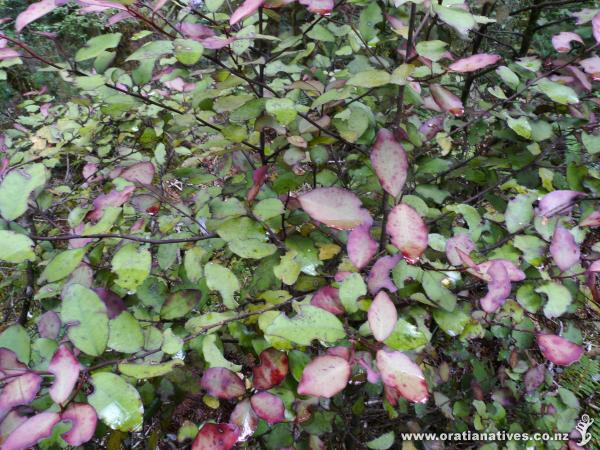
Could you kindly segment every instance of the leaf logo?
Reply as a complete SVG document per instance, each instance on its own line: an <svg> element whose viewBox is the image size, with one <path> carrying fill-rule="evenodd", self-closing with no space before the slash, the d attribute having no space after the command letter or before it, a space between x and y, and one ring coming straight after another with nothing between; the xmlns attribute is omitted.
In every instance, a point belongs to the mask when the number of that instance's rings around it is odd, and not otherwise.
<svg viewBox="0 0 600 450"><path fill-rule="evenodd" d="M577 444L580 446L587 444L592 438L591 433L587 432L588 428L593 424L594 420L590 418L587 414L584 414L576 426L575 429L580 432L581 436L581 441Z"/></svg>

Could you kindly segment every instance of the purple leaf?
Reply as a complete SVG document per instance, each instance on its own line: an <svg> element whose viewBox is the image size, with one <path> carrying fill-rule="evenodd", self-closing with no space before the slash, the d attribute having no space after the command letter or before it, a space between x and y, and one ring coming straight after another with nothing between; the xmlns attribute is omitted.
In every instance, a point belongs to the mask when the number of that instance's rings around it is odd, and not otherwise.
<svg viewBox="0 0 600 450"><path fill-rule="evenodd" d="M552 37L552 43L556 51L560 53L568 53L571 49L571 42L575 41L582 44L584 43L581 37L575 33L571 32L561 32Z"/></svg>
<svg viewBox="0 0 600 450"><path fill-rule="evenodd" d="M361 225L351 230L348 236L347 249L349 259L357 269L363 269L377 252L378 244L371 236L370 231L370 226L366 225Z"/></svg>
<svg viewBox="0 0 600 450"><path fill-rule="evenodd" d="M419 131L424 135L426 140L432 139L437 133L443 129L443 123L445 118L444 115L438 115L428 119L420 126Z"/></svg>
<svg viewBox="0 0 600 450"><path fill-rule="evenodd" d="M488 272L493 264L497 262L501 263L505 268L508 274L509 278L511 282L517 282L525 280L526 276L524 272L518 268L518 266L513 262L509 260L503 259L496 259L483 262L475 266L476 269L482 277L484 279L488 281L492 279Z"/></svg>
<svg viewBox="0 0 600 450"><path fill-rule="evenodd" d="M216 50L220 49L229 45L237 40L237 38L233 36L228 38L223 38L214 36L216 37L210 37L199 40L205 49Z"/></svg>
<svg viewBox="0 0 600 450"><path fill-rule="evenodd" d="M94 209L88 213L86 217L88 220L95 221L99 220L102 216L104 211L107 207L119 207L129 200L135 188L134 186L127 186L122 191L114 190L111 191L107 194L101 194L93 201Z"/></svg>
<svg viewBox="0 0 600 450"><path fill-rule="evenodd" d="M42 379L37 373L27 373L26 374L19 376L6 384L0 393L0 421L12 409L17 406L29 404L35 397L41 387Z"/></svg>
<svg viewBox="0 0 600 450"><path fill-rule="evenodd" d="M390 235L392 244L399 249L403 257L410 263L415 263L426 249L428 244L428 231L426 226L419 214L411 207L405 204L399 204L392 209L389 214L386 226L386 232Z"/></svg>
<svg viewBox="0 0 600 450"><path fill-rule="evenodd" d="M370 352L360 351L362 352L357 352L356 357L356 362L366 371L367 375L367 379L369 383L376 384L381 378L377 370L374 369L372 365L373 361L373 358Z"/></svg>
<svg viewBox="0 0 600 450"><path fill-rule="evenodd" d="M574 66L570 65L566 67L577 80L585 90L590 91L592 90L592 85L587 75L578 68ZM574 108L573 104L568 106L570 106Z"/></svg>
<svg viewBox="0 0 600 450"><path fill-rule="evenodd" d="M570 212L570 208L575 200L585 196L585 194L581 192L569 190L557 190L547 194L540 199L538 207L536 211L537 215L548 218L558 214L564 215Z"/></svg>
<svg viewBox="0 0 600 450"><path fill-rule="evenodd" d="M462 73L472 72L497 63L501 58L499 55L482 53L484 54L475 54L471 56L464 58L460 59L449 66L448 69L453 72L457 72Z"/></svg>
<svg viewBox="0 0 600 450"><path fill-rule="evenodd" d="M384 384L411 402L425 403L429 395L427 384L423 374L419 366L403 353L398 351L388 352L382 349L377 352L376 361Z"/></svg>
<svg viewBox="0 0 600 450"><path fill-rule="evenodd" d="M182 34L189 38L200 40L206 38L215 36L215 32L210 28L204 25L197 23L185 22L178 25L177 27Z"/></svg>
<svg viewBox="0 0 600 450"><path fill-rule="evenodd" d="M0 61L6 59L10 59L15 58L20 56L20 55L16 50L9 48L0 48Z"/></svg>
<svg viewBox="0 0 600 450"><path fill-rule="evenodd" d="M288 372L288 358L286 354L273 348L269 348L260 353L260 365L253 368L253 385L256 389L263 390L267 390L280 384L285 378Z"/></svg>
<svg viewBox="0 0 600 450"><path fill-rule="evenodd" d="M200 430L192 444L191 450L230 450L236 443L240 434L239 428L235 425L227 423L221 423L217 424L213 423L206 423Z"/></svg>
<svg viewBox="0 0 600 450"><path fill-rule="evenodd" d="M541 385L544 380L546 370L544 364L538 364L538 365L529 369L526 373L524 377L525 388L526 392L530 392L535 390Z"/></svg>
<svg viewBox="0 0 600 450"><path fill-rule="evenodd" d="M369 293L373 295L377 294L380 290L385 288L390 292L396 292L397 288L389 277L392 270L402 258L400 254L397 255L381 257L375 262L370 271L368 277L367 282Z"/></svg>
<svg viewBox="0 0 600 450"><path fill-rule="evenodd" d="M595 261L589 266L588 271L591 272L600 272L600 259Z"/></svg>
<svg viewBox="0 0 600 450"><path fill-rule="evenodd" d="M0 381L6 377L11 377L11 379L15 379L13 377L17 375L22 374L28 370L27 366L19 361L16 354L13 351L6 348L0 348Z"/></svg>
<svg viewBox="0 0 600 450"><path fill-rule="evenodd" d="M350 364L345 359L335 356L319 356L314 359L305 367L297 390L300 395L309 395L330 398L343 390L346 386L350 377L351 369Z"/></svg>
<svg viewBox="0 0 600 450"><path fill-rule="evenodd" d="M447 258L451 265L458 266L462 264L462 259L457 249L468 255L475 249L475 245L469 236L469 235L463 233L455 236L447 240L445 246L445 251Z"/></svg>
<svg viewBox="0 0 600 450"><path fill-rule="evenodd" d="M15 24L15 28L18 33L20 33L22 29L30 23L47 14L64 2L58 2L54 0L42 0L42 1L29 5L28 8L17 16Z"/></svg>
<svg viewBox="0 0 600 450"><path fill-rule="evenodd" d="M80 364L71 351L63 344L57 350L54 354L48 366L48 371L55 375L55 379L49 390L50 396L55 403L60 404L64 403L70 395L79 377L80 369Z"/></svg>
<svg viewBox="0 0 600 450"><path fill-rule="evenodd" d="M560 336L547 334L537 334L537 343L544 357L557 365L568 366L579 360L584 352L583 348Z"/></svg>
<svg viewBox="0 0 600 450"><path fill-rule="evenodd" d="M2 445L2 450L19 450L26 449L36 444L41 440L51 436L53 427L60 421L60 414L52 412L43 412L30 418L13 431Z"/></svg>
<svg viewBox="0 0 600 450"><path fill-rule="evenodd" d="M128 181L145 185L151 185L155 172L154 165L150 162L140 162L130 166L123 171L120 175L120 177Z"/></svg>
<svg viewBox="0 0 600 450"><path fill-rule="evenodd" d="M377 294L369 308L368 313L368 323L373 335L377 341L383 341L390 335L394 328L397 320L397 313L395 305L385 291L382 291Z"/></svg>
<svg viewBox="0 0 600 450"><path fill-rule="evenodd" d="M52 339L56 339L59 334L61 326L61 321L59 316L56 312L52 311L46 311L40 318L37 324L39 334L43 338Z"/></svg>
<svg viewBox="0 0 600 450"><path fill-rule="evenodd" d="M429 87L432 96L436 104L440 107L442 111L451 113L456 116L462 116L464 113L464 107L461 100L455 95L448 90L444 88L438 84L431 84Z"/></svg>
<svg viewBox="0 0 600 450"><path fill-rule="evenodd" d="M229 422L237 426L240 431L238 439L239 443L245 441L254 434L258 424L258 417L252 408L250 400L246 399L238 403L231 414Z"/></svg>
<svg viewBox="0 0 600 450"><path fill-rule="evenodd" d="M253 185L249 190L246 197L247 201L251 203L256 197L265 181L268 171L269 165L264 165L253 171L252 180L253 178Z"/></svg>
<svg viewBox="0 0 600 450"><path fill-rule="evenodd" d="M579 223L579 226L582 227L587 226L591 227L595 227L600 226L600 211L595 211L589 215Z"/></svg>
<svg viewBox="0 0 600 450"><path fill-rule="evenodd" d="M592 57L579 61L579 65L583 68L585 72L591 75L594 80L600 80L600 56L597 55Z"/></svg>
<svg viewBox="0 0 600 450"><path fill-rule="evenodd" d="M580 250L579 246L575 241L574 237L571 232L563 227L558 223L553 234L552 240L549 248L552 258L561 271L567 271L576 264L580 262Z"/></svg>
<svg viewBox="0 0 600 450"><path fill-rule="evenodd" d="M126 309L126 307L122 299L116 294L114 292L104 288L95 288L94 291L98 296L102 300L106 307L108 316L109 319L113 319Z"/></svg>
<svg viewBox="0 0 600 450"><path fill-rule="evenodd" d="M382 187L387 192L392 196L397 197L401 191L406 181L408 169L408 159L402 145L395 139L393 134L388 129L379 129L375 142L371 151L370 157L373 168L378 177Z"/></svg>
<svg viewBox="0 0 600 450"><path fill-rule="evenodd" d="M487 275L491 278L488 284L488 292L480 301L482 309L488 313L492 313L498 310L504 303L510 294L511 290L511 282L508 273L504 264L497 260L492 263L487 271Z"/></svg>
<svg viewBox="0 0 600 450"><path fill-rule="evenodd" d="M282 400L277 396L268 392L262 392L251 396L251 405L257 416L271 424L282 422L285 420L285 408Z"/></svg>
<svg viewBox="0 0 600 450"><path fill-rule="evenodd" d="M72 446L79 446L91 440L95 433L97 422L97 417L95 409L91 405L79 403L71 403L68 408L61 413L61 420L71 422L72 426L70 430L62 434L62 438L69 444Z"/></svg>
<svg viewBox="0 0 600 450"><path fill-rule="evenodd" d="M334 0L299 0L300 4L307 6L309 11L318 14L325 15L330 14L334 6Z"/></svg>
<svg viewBox="0 0 600 450"><path fill-rule="evenodd" d="M201 387L207 391L211 396L226 399L233 399L242 396L246 390L243 382L235 373L225 368L216 368L209 368L204 371L201 381Z"/></svg>
<svg viewBox="0 0 600 450"><path fill-rule="evenodd" d="M600 44L600 12L597 12L592 19L592 30L594 38L596 41L596 43Z"/></svg>
<svg viewBox="0 0 600 450"><path fill-rule="evenodd" d="M18 415L20 414L16 410L12 410L0 423L0 445L4 442L9 435L18 427L22 424L27 421L27 417Z"/></svg>
<svg viewBox="0 0 600 450"><path fill-rule="evenodd" d="M316 291L311 300L310 304L325 310L335 315L343 315L345 311L342 305L339 297L339 293L338 289L330 286L325 286Z"/></svg>
<svg viewBox="0 0 600 450"><path fill-rule="evenodd" d="M362 224L366 224L371 225L372 219L367 210L362 208L362 203L358 197L353 193L341 188L332 187L328 188L318 188L297 197L302 207L311 218L331 227L343 230L350 230Z"/></svg>
<svg viewBox="0 0 600 450"><path fill-rule="evenodd" d="M259 8L264 4L264 0L245 0L242 5L235 10L230 19L230 25L233 25L242 20L252 15L257 12Z"/></svg>

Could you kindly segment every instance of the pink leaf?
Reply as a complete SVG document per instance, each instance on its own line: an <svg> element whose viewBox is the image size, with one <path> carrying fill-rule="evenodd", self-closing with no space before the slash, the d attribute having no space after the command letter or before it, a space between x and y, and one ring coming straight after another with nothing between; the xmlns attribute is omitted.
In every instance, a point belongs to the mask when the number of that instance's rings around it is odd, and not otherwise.
<svg viewBox="0 0 600 450"><path fill-rule="evenodd" d="M566 67L573 75L585 90L590 91L592 90L592 84L589 79L588 76L575 66L570 65ZM572 105L568 105L572 107L574 106Z"/></svg>
<svg viewBox="0 0 600 450"><path fill-rule="evenodd" d="M377 252L378 244L371 236L370 231L370 226L362 225L353 229L348 236L347 249L349 258L356 268L361 269L365 267L371 259Z"/></svg>
<svg viewBox="0 0 600 450"><path fill-rule="evenodd" d="M594 38L596 41L596 43L600 44L600 12L597 12L592 19L592 30Z"/></svg>
<svg viewBox="0 0 600 450"><path fill-rule="evenodd" d="M233 25L242 20L252 15L257 12L259 8L264 4L264 0L245 0L242 5L235 10L230 19L230 25Z"/></svg>
<svg viewBox="0 0 600 450"><path fill-rule="evenodd" d="M97 421L97 417L95 409L91 406L87 404L77 403L71 403L68 408L61 413L61 420L71 422L72 426L70 430L62 434L62 438L69 444L72 446L79 446L89 441L93 438L96 429Z"/></svg>
<svg viewBox="0 0 600 450"><path fill-rule="evenodd" d="M584 352L583 348L560 336L547 334L537 334L537 343L544 357L557 365L568 366L579 360Z"/></svg>
<svg viewBox="0 0 600 450"><path fill-rule="evenodd" d="M403 353L398 351L388 352L382 349L377 352L376 361L384 384L398 393L409 401L421 403L425 403L429 396L427 384L423 374L419 366Z"/></svg>
<svg viewBox="0 0 600 450"><path fill-rule="evenodd" d="M27 373L26 374L19 376L6 384L0 393L0 420L12 409L17 406L29 404L35 397L41 387L42 379L37 373Z"/></svg>
<svg viewBox="0 0 600 450"><path fill-rule="evenodd" d="M326 353L328 355L340 357L348 361L350 361L353 349L349 347L341 346L333 346L335 347L331 347L327 348Z"/></svg>
<svg viewBox="0 0 600 450"><path fill-rule="evenodd" d="M169 0L157 0L152 6L153 13L161 9Z"/></svg>
<svg viewBox="0 0 600 450"><path fill-rule="evenodd" d="M268 392L262 392L251 396L251 405L257 416L266 421L271 425L272 424L281 422L285 420L285 408L282 400L277 396Z"/></svg>
<svg viewBox="0 0 600 450"><path fill-rule="evenodd" d="M197 23L185 22L178 25L179 31L187 37L200 40L206 38L215 36L215 32L210 28L204 25Z"/></svg>
<svg viewBox="0 0 600 450"><path fill-rule="evenodd" d="M342 315L346 312L343 307L339 298L339 294L338 289L330 286L325 286L316 291L314 295L311 300L311 305L318 307L336 315Z"/></svg>
<svg viewBox="0 0 600 450"><path fill-rule="evenodd" d="M580 228L581 227L585 227L587 226L591 227L595 227L600 226L600 211L595 211L589 215L579 223Z"/></svg>
<svg viewBox="0 0 600 450"><path fill-rule="evenodd" d="M87 7L81 10L82 13L103 11L112 8L124 11L127 11L127 6L123 4L118 3L107 0L76 0L79 5Z"/></svg>
<svg viewBox="0 0 600 450"><path fill-rule="evenodd" d="M428 119L420 126L419 131L424 135L426 140L432 139L435 135L443 129L443 123L445 118L444 115L438 115Z"/></svg>
<svg viewBox="0 0 600 450"><path fill-rule="evenodd" d="M241 396L246 392L245 387L241 379L233 372L225 368L219 368L215 367L206 369L201 380L201 387L207 391L211 396L226 399L233 399Z"/></svg>
<svg viewBox="0 0 600 450"><path fill-rule="evenodd" d="M368 323L373 335L377 341L383 341L390 335L394 328L397 320L397 312L394 304L386 292L382 291L377 294L368 311Z"/></svg>
<svg viewBox="0 0 600 450"><path fill-rule="evenodd" d="M108 316L109 319L113 319L126 309L126 307L123 300L116 294L114 292L104 288L95 288L94 291L98 296L102 300L106 307Z"/></svg>
<svg viewBox="0 0 600 450"><path fill-rule="evenodd" d="M56 312L52 311L46 311L40 318L37 324L39 334L42 338L55 339L58 337L60 331L61 325L61 321L59 316Z"/></svg>
<svg viewBox="0 0 600 450"><path fill-rule="evenodd" d="M16 410L12 410L0 423L0 446L14 430L22 424L27 421L27 417L18 415L20 414Z"/></svg>
<svg viewBox="0 0 600 450"><path fill-rule="evenodd" d="M419 214L411 207L405 204L398 204L390 211L386 227L386 231L390 235L392 244L397 247L404 258L411 263L415 263L426 249L428 244L428 231L426 226Z"/></svg>
<svg viewBox="0 0 600 450"><path fill-rule="evenodd" d="M298 393L302 395L309 395L330 398L343 390L346 386L350 377L351 369L350 364L345 359L335 356L318 356L309 363L304 369L298 388Z"/></svg>
<svg viewBox="0 0 600 450"><path fill-rule="evenodd" d="M60 421L60 417L58 413L50 412L43 412L30 418L13 431L2 445L2 450L20 450L28 448L38 443L39 441L48 437L52 434L53 427Z"/></svg>
<svg viewBox="0 0 600 450"><path fill-rule="evenodd" d="M408 159L402 145L396 141L393 134L388 129L379 129L375 142L370 155L371 162L374 170L377 175L384 190L394 197L397 197L404 185L407 177L408 165Z"/></svg>
<svg viewBox="0 0 600 450"><path fill-rule="evenodd" d="M88 213L86 217L88 220L95 221L99 220L102 216L105 209L109 207L117 207L121 206L128 201L135 189L135 186L127 186L122 191L114 190L111 191L107 194L101 194L93 201L94 209Z"/></svg>
<svg viewBox="0 0 600 450"><path fill-rule="evenodd" d="M15 28L18 33L20 33L22 29L30 23L47 14L59 6L59 3L54 0L42 0L42 1L29 5L28 8L17 16L15 24Z"/></svg>
<svg viewBox="0 0 600 450"><path fill-rule="evenodd" d="M20 374L24 374L28 370L27 366L19 361L16 355L13 351L6 348L0 348L0 381L6 377L11 377L11 379L15 379L13 377ZM0 396L1 399L1 393Z"/></svg>
<svg viewBox="0 0 600 450"><path fill-rule="evenodd" d="M61 345L54 354L48 366L48 371L56 377L49 391L50 396L55 403L60 404L64 403L70 395L79 377L80 369L80 364L73 354L65 345Z"/></svg>
<svg viewBox="0 0 600 450"><path fill-rule="evenodd" d="M372 357L371 353L362 351L363 352L357 352L356 357L356 362L366 371L367 375L367 379L369 383L376 384L381 378L377 370L374 369L372 365L373 361L373 357Z"/></svg>
<svg viewBox="0 0 600 450"><path fill-rule="evenodd" d="M492 263L487 271L487 275L491 278L488 284L488 292L480 301L482 309L488 313L492 313L498 310L504 303L510 294L511 290L511 283L508 273L504 264L497 260Z"/></svg>
<svg viewBox="0 0 600 450"><path fill-rule="evenodd" d="M497 63L501 58L499 55L482 53L484 54L475 54L471 56L464 58L460 59L449 66L448 68L450 71L462 73L472 72Z"/></svg>
<svg viewBox="0 0 600 450"><path fill-rule="evenodd" d="M311 218L331 227L343 230L350 230L362 224L371 224L372 220L367 210L362 208L362 203L358 197L353 193L341 188L332 187L328 188L318 188L297 197L302 207Z"/></svg>
<svg viewBox="0 0 600 450"><path fill-rule="evenodd" d="M600 80L600 56L596 56L598 55L579 61L580 66L584 69L585 72L591 75L593 79L597 81Z"/></svg>
<svg viewBox="0 0 600 450"><path fill-rule="evenodd" d="M233 36L225 39L225 38L217 37L209 37L199 40L205 49L216 50L220 49L229 45L237 40L237 38Z"/></svg>
<svg viewBox="0 0 600 450"><path fill-rule="evenodd" d="M107 21L107 25L109 26L113 26L118 23L124 20L134 17L134 16L127 11L122 11L112 15Z"/></svg>
<svg viewBox="0 0 600 450"><path fill-rule="evenodd" d="M574 237L571 232L563 227L558 223L555 229L553 235L549 250L555 263L562 272L568 270L580 261L580 250L579 246L575 241Z"/></svg>
<svg viewBox="0 0 600 450"><path fill-rule="evenodd" d="M541 385L544 380L546 371L544 364L538 364L538 365L529 369L526 373L524 377L524 381L525 387L526 392L530 392L535 390Z"/></svg>
<svg viewBox="0 0 600 450"><path fill-rule="evenodd" d="M261 364L253 368L253 385L256 389L263 390L267 390L280 384L285 378L288 372L288 358L286 354L273 348L269 348L260 353L260 359Z"/></svg>
<svg viewBox="0 0 600 450"><path fill-rule="evenodd" d="M131 165L123 171L120 175L120 177L131 182L138 183L143 185L147 185L151 184L155 173L154 165L150 162L141 162Z"/></svg>
<svg viewBox="0 0 600 450"><path fill-rule="evenodd" d="M368 275L367 284L370 295L376 295L380 290L385 288L390 292L396 292L397 288L389 277L392 270L397 264L401 260L402 256L398 254L399 255L387 256L381 257L375 262Z"/></svg>
<svg viewBox="0 0 600 450"><path fill-rule="evenodd" d="M458 266L462 264L462 259L457 250L459 250L468 255L470 253L475 249L475 245L469 236L465 233L461 233L447 240L445 246L445 251L447 258L451 265Z"/></svg>
<svg viewBox="0 0 600 450"><path fill-rule="evenodd" d="M20 55L16 50L9 48L0 48L0 60L9 59L15 58L20 56Z"/></svg>
<svg viewBox="0 0 600 450"><path fill-rule="evenodd" d="M591 272L600 272L600 259L595 261L589 266L588 271Z"/></svg>
<svg viewBox="0 0 600 450"><path fill-rule="evenodd" d="M240 432L239 428L235 425L227 423L221 423L217 424L213 423L206 423L200 430L191 446L191 450L229 450L234 446L238 439Z"/></svg>
<svg viewBox="0 0 600 450"><path fill-rule="evenodd" d="M568 53L571 49L571 42L575 41L582 44L584 43L581 37L575 33L571 32L561 32L552 37L552 43L556 51L560 53Z"/></svg>
<svg viewBox="0 0 600 450"><path fill-rule="evenodd" d="M525 273L519 269L517 265L510 260L502 259L494 259L479 264L475 266L476 269L482 277L484 279L488 281L491 280L491 276L488 273L489 270L494 263L499 262L504 266L508 274L510 281L513 282L523 281L526 277Z"/></svg>
<svg viewBox="0 0 600 450"><path fill-rule="evenodd" d="M299 0L300 4L307 6L309 11L318 14L325 15L330 14L334 6L334 0Z"/></svg>
<svg viewBox="0 0 600 450"><path fill-rule="evenodd" d="M563 215L569 213L571 207L575 200L585 196L585 194L581 192L569 190L556 190L545 195L541 198L536 212L538 216L549 218L557 214Z"/></svg>
<svg viewBox="0 0 600 450"><path fill-rule="evenodd" d="M436 104L445 112L449 112L456 116L462 116L464 113L464 107L461 100L455 95L448 90L444 88L438 84L433 84L429 86L431 94Z"/></svg>
<svg viewBox="0 0 600 450"><path fill-rule="evenodd" d="M254 170L252 178L253 180L253 185L249 190L246 197L248 202L252 202L258 194L266 178L268 170L268 165L264 165L255 170Z"/></svg>
<svg viewBox="0 0 600 450"><path fill-rule="evenodd" d="M254 434L258 424L258 417L252 408L250 400L246 399L238 403L231 414L229 422L235 425L239 428L240 432L238 439L239 443L245 441Z"/></svg>

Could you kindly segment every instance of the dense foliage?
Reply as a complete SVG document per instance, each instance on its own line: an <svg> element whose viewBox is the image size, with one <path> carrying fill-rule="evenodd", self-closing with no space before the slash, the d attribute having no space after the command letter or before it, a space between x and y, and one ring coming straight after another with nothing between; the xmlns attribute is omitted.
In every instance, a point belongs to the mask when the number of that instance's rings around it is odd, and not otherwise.
<svg viewBox="0 0 600 450"><path fill-rule="evenodd" d="M583 415L597 416L599 287L600 105L600 11L595 1L321 0L168 1L44 0L27 5L5 0L0 27L0 81L12 95L3 111L0 139L0 297L5 320L0 332L0 442L5 450L31 448L182 448L224 450L232 448L303 449L348 448L576 448L600 446L600 429L594 424L583 437L575 428ZM475 442L410 441L400 433L420 431L443 433L480 432L561 433L558 440Z"/></svg>

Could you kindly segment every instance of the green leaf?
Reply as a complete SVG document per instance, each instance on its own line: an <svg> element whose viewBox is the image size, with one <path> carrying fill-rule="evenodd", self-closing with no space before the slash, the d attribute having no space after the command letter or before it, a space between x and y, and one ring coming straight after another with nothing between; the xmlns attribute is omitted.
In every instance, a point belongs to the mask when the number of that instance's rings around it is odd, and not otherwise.
<svg viewBox="0 0 600 450"><path fill-rule="evenodd" d="M11 263L20 263L28 260L31 261L35 259L35 254L33 250L34 242L28 237L22 234L7 230L0 230L0 260L1 260Z"/></svg>
<svg viewBox="0 0 600 450"><path fill-rule="evenodd" d="M285 255L281 256L280 263L273 268L273 271L276 277L284 283L288 285L293 285L297 280L302 268L299 262L300 258L298 254L295 250L287 251Z"/></svg>
<svg viewBox="0 0 600 450"><path fill-rule="evenodd" d="M90 405L94 407L98 416L106 425L115 430L126 431L140 431L142 424L142 417L144 410L142 402L138 391L121 377L112 373L104 372L92 374L92 382L94 386L94 391L92 395L88 396L88 401Z"/></svg>
<svg viewBox="0 0 600 450"><path fill-rule="evenodd" d="M78 284L68 285L63 294L63 298L61 308L61 322L68 324L68 336L72 343L81 351L92 356L99 356L104 352L108 339L109 332L107 311L105 305L93 291Z"/></svg>
<svg viewBox="0 0 600 450"><path fill-rule="evenodd" d="M455 337L460 335L470 321L470 317L465 313L459 309L451 312L440 309L435 309L433 312L433 317L439 327L451 337Z"/></svg>
<svg viewBox="0 0 600 450"><path fill-rule="evenodd" d="M542 297L535 291L535 287L531 284L524 284L517 289L516 297L518 302L523 308L529 312L534 313L538 311L541 306L542 302Z"/></svg>
<svg viewBox="0 0 600 450"><path fill-rule="evenodd" d="M113 257L111 262L112 270L118 277L115 283L121 287L131 292L135 292L139 286L143 283L150 273L152 258L150 252L146 249L140 247L136 244L125 244Z"/></svg>
<svg viewBox="0 0 600 450"><path fill-rule="evenodd" d="M24 327L18 324L7 327L0 335L0 348L6 348L13 351L22 363L29 364L30 360L31 346L31 340L27 332Z"/></svg>
<svg viewBox="0 0 600 450"><path fill-rule="evenodd" d="M235 292L239 291L240 287L239 281L233 272L219 264L210 262L206 264L204 268L208 288L212 290L217 290L221 295L224 305L229 309L234 309L237 307L237 303L234 297Z"/></svg>
<svg viewBox="0 0 600 450"><path fill-rule="evenodd" d="M505 221L507 229L509 233L514 233L524 228L529 225L534 216L533 203L536 199L533 195L520 194L508 203L505 214Z"/></svg>
<svg viewBox="0 0 600 450"><path fill-rule="evenodd" d="M547 243L536 236L524 235L519 235L514 237L514 246L522 252L524 260L534 266L538 266L543 263L547 250Z"/></svg>
<svg viewBox="0 0 600 450"><path fill-rule="evenodd" d="M82 248L65 250L54 257L46 267L40 276L39 282L47 281L50 282L54 282L62 279L66 277L78 267L86 252L86 247Z"/></svg>
<svg viewBox="0 0 600 450"><path fill-rule="evenodd" d="M119 371L124 375L138 379L144 379L163 376L171 372L174 368L184 366L184 362L180 359L174 359L165 363L155 364L120 363L118 366Z"/></svg>
<svg viewBox="0 0 600 450"><path fill-rule="evenodd" d="M377 36L378 32L377 24L381 23L383 20L382 12L379 6L376 2L369 2L367 7L363 10L360 15L358 28L360 33L365 41L368 42L372 39Z"/></svg>
<svg viewBox="0 0 600 450"><path fill-rule="evenodd" d="M449 7L444 6L436 2L432 2L432 8L439 18L439 19L452 27L460 34L467 37L468 32L476 26L476 22L473 16L469 12L462 9Z"/></svg>
<svg viewBox="0 0 600 450"><path fill-rule="evenodd" d="M366 446L371 449L378 450L386 450L392 447L395 441L395 434L392 430L366 443Z"/></svg>
<svg viewBox="0 0 600 450"><path fill-rule="evenodd" d="M572 302L572 296L569 290L561 284L554 282L549 282L535 289L535 292L544 294L549 298L543 310L545 316L550 319L560 316L566 312L567 308Z"/></svg>
<svg viewBox="0 0 600 450"><path fill-rule="evenodd" d="M584 146L588 152L593 155L600 152L600 135L594 135L588 134L582 131L581 135L581 139Z"/></svg>
<svg viewBox="0 0 600 450"><path fill-rule="evenodd" d="M438 40L433 40L429 41L422 41L416 44L416 50L418 54L427 58L433 61L437 61L441 59L443 55L447 50L446 48L448 44L446 42Z"/></svg>
<svg viewBox="0 0 600 450"><path fill-rule="evenodd" d="M516 119L509 117L507 121L508 126L517 134L522 137L527 139L531 138L532 134L532 129L530 124L526 117L520 117Z"/></svg>
<svg viewBox="0 0 600 450"><path fill-rule="evenodd" d="M508 85L511 89L515 90L519 85L520 81L518 76L509 68L506 66L501 66L496 69L496 72L500 77L504 83Z"/></svg>
<svg viewBox="0 0 600 450"><path fill-rule="evenodd" d="M453 311L455 308L457 300L455 295L443 285L446 276L442 273L430 271L424 271L422 278L422 285L427 296L438 305L447 311Z"/></svg>
<svg viewBox="0 0 600 450"><path fill-rule="evenodd" d="M153 60L158 58L173 51L173 44L171 41L163 40L155 40L157 41L152 41L145 44L128 57L125 61L134 61Z"/></svg>
<svg viewBox="0 0 600 450"><path fill-rule="evenodd" d="M258 202L253 208L253 213L256 217L258 219L264 222L274 217L276 217L284 213L284 206L280 199L274 198L268 198Z"/></svg>
<svg viewBox="0 0 600 450"><path fill-rule="evenodd" d="M162 318L166 320L170 320L182 317L189 313L194 307L198 305L202 295L201 291L190 289L178 291L169 295L169 296L163 305L160 313Z"/></svg>
<svg viewBox="0 0 600 450"><path fill-rule="evenodd" d="M109 321L109 328L108 347L116 351L123 353L134 353L140 351L144 343L144 338L141 326L134 316L127 311L123 311L115 318Z"/></svg>
<svg viewBox="0 0 600 450"><path fill-rule="evenodd" d="M192 65L198 62L203 53L204 47L198 42L194 40L190 39L177 39L173 42L174 46L174 51L176 59L183 64L188 65Z"/></svg>
<svg viewBox="0 0 600 450"><path fill-rule="evenodd" d="M239 372L242 368L242 366L234 364L227 360L224 356L222 351L217 344L217 337L215 334L211 334L204 337L202 343L202 350L203 356L209 367L222 367L230 370L234 372Z"/></svg>
<svg viewBox="0 0 600 450"><path fill-rule="evenodd" d="M186 273L188 279L194 283L199 282L202 277L204 273L203 269L203 265L205 262L205 258L207 258L207 251L197 245L186 251L184 258L184 265Z"/></svg>
<svg viewBox="0 0 600 450"><path fill-rule="evenodd" d="M121 33L110 33L91 38L87 42L85 47L77 51L75 58L76 62L84 61L93 58L95 58L107 50L117 47L121 38Z"/></svg>
<svg viewBox="0 0 600 450"><path fill-rule="evenodd" d="M537 88L555 102L563 105L580 103L576 92L570 87L549 80L544 78L535 83Z"/></svg>
<svg viewBox="0 0 600 450"><path fill-rule="evenodd" d="M5 176L0 185L0 213L5 220L15 220L24 214L27 209L27 202L32 192L44 186L47 180L48 174L46 168L41 164L33 164L13 170L12 170Z"/></svg>
<svg viewBox="0 0 600 450"><path fill-rule="evenodd" d="M236 316L235 312L231 311L226 311L221 313L219 312L211 312L200 316L194 317L188 320L185 325L186 330L191 333L197 333L203 330L204 328L213 326L207 332L210 333L218 330L221 327L214 326L220 322L234 318Z"/></svg>
<svg viewBox="0 0 600 450"><path fill-rule="evenodd" d="M165 353L173 355L179 353L182 349L184 344L183 339L178 336L173 332L171 328L168 328L163 334L163 341L161 349Z"/></svg>
<svg viewBox="0 0 600 450"><path fill-rule="evenodd" d="M362 276L358 273L354 273L349 275L341 282L339 290L339 298L346 311L353 313L358 310L358 304L357 299L366 294L367 288Z"/></svg>
<svg viewBox="0 0 600 450"><path fill-rule="evenodd" d="M266 103L266 111L275 117L280 124L286 125L295 119L297 115L294 102L287 98L269 98Z"/></svg>
<svg viewBox="0 0 600 450"><path fill-rule="evenodd" d="M356 74L349 79L347 83L348 85L366 88L372 88L382 86L388 84L390 81L390 74L385 71L381 70L366 70L368 71L363 71Z"/></svg>
<svg viewBox="0 0 600 450"><path fill-rule="evenodd" d="M229 249L235 254L243 258L254 259L261 259L270 255L276 252L277 248L275 245L254 239L241 239L239 240L235 240L228 243Z"/></svg>
<svg viewBox="0 0 600 450"><path fill-rule="evenodd" d="M264 332L268 335L282 338L300 345L310 345L314 339L330 343L343 339L346 335L342 324L336 316L320 308L309 305L302 305L298 314L291 319L287 317L284 313L280 313L271 323Z"/></svg>
<svg viewBox="0 0 600 450"><path fill-rule="evenodd" d="M418 329L418 327L407 321L401 318L396 323L392 332L384 342L386 345L397 350L411 350L425 345L429 340L428 336L423 331Z"/></svg>

